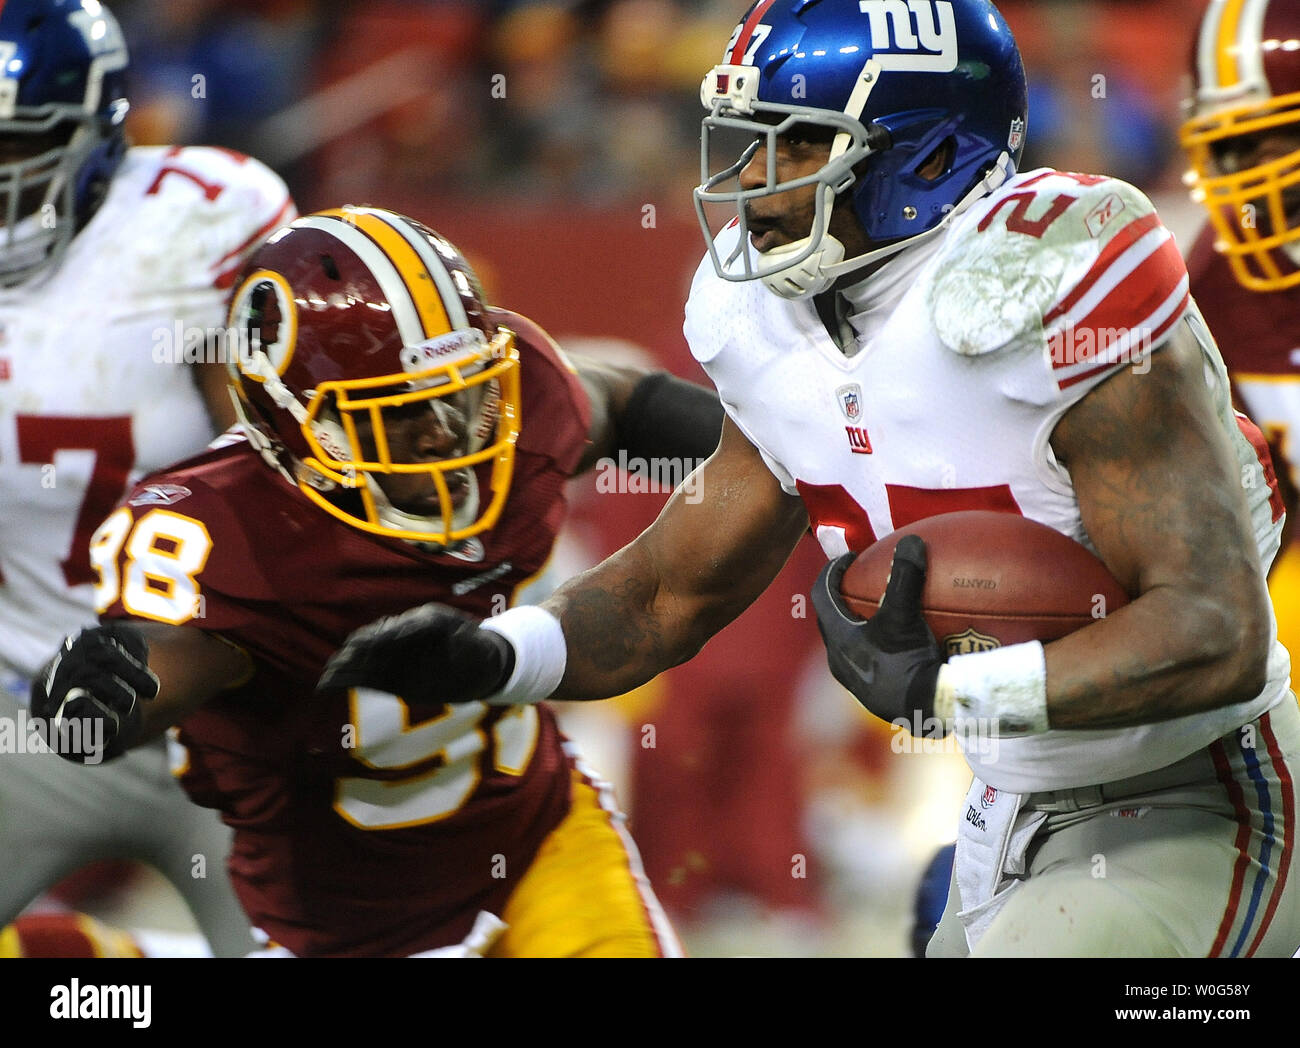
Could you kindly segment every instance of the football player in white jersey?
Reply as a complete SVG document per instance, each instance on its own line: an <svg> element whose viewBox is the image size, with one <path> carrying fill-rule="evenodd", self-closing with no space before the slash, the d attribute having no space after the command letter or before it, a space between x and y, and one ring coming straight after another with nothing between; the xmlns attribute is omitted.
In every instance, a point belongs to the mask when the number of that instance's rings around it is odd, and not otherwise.
<svg viewBox="0 0 1300 1048"><path fill-rule="evenodd" d="M172 776L168 752L161 743L86 774L40 748L25 709L31 677L65 633L95 621L88 542L94 528L141 475L200 449L233 419L222 363L212 358L213 340L223 320L225 290L251 250L296 212L283 181L256 160L211 148L128 148L124 135L126 47L115 19L97 0L8 0L0 6L0 466L0 725L0 901L0 927L8 923L42 891L90 860L119 856L152 863L179 889L216 955L238 955L253 948L247 922L224 876L229 834L212 812L191 805Z"/></svg>
<svg viewBox="0 0 1300 1048"><path fill-rule="evenodd" d="M1004 20L986 0L760 0L745 16L703 87L706 145L731 130L747 138L743 152L706 167L699 205L726 200L736 209L698 271L686 310L686 337L720 391L729 418L717 450L695 478L696 503L677 495L643 536L536 607L514 609L471 631L449 613L369 626L341 649L324 679L332 685L363 682L411 696L437 688L441 660L504 652L506 670L467 684L465 697L510 703L620 694L691 655L767 585L810 524L831 560L813 589L833 673L880 718L978 723L1000 733L998 750L966 747L976 781L961 814L953 888L930 954L1289 956L1300 942L1300 875L1294 859L1300 723L1264 582L1283 520L1257 429L1233 413L1224 366L1188 291L1184 264L1148 200L1133 187L1103 177L1016 168L1026 134L1025 83L1018 51ZM837 583L852 555L909 521L971 507L1021 513L1089 546L1131 594L1132 602L1065 638L945 658L919 611L925 544L901 541L883 609L866 624L842 609ZM408 657L385 663L376 654L392 643Z"/></svg>

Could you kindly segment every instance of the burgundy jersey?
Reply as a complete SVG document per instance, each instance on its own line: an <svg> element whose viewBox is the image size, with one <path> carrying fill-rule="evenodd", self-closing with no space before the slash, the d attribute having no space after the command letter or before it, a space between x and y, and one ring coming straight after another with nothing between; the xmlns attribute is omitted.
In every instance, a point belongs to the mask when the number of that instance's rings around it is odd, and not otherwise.
<svg viewBox="0 0 1300 1048"><path fill-rule="evenodd" d="M1213 250L1214 232L1207 225L1198 237L1187 260L1191 291L1219 347L1233 381L1239 404L1268 437L1279 472L1288 464L1291 477L1295 477L1296 430L1300 425L1300 287L1271 292L1250 291L1236 282L1225 256Z"/></svg>
<svg viewBox="0 0 1300 1048"><path fill-rule="evenodd" d="M371 689L315 691L325 661L357 626L435 600L480 617L502 609L520 584L542 569L564 516L563 485L582 455L590 409L575 376L543 333L513 315L506 322L520 334L522 424L509 500L496 527L447 554L356 530L318 509L241 438L142 480L96 534L92 556L99 568L102 617L151 619L211 631L249 651L256 667L250 680L210 701L181 725L189 762L181 780L196 803L219 809L235 832L229 872L252 923L297 955L400 956L461 942L481 909L498 914L542 841L569 811L569 767L552 714L546 707L417 704Z"/></svg>

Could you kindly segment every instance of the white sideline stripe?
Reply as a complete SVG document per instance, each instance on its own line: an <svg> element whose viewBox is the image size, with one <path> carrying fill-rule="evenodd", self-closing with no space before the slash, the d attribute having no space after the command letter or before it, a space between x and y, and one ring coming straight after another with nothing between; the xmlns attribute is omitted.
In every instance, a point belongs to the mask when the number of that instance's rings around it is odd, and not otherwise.
<svg viewBox="0 0 1300 1048"><path fill-rule="evenodd" d="M288 164L340 138L377 117L428 95L426 80L430 60L423 46L414 46L388 56L265 119L255 128L254 139L257 147L249 151L273 168Z"/></svg>

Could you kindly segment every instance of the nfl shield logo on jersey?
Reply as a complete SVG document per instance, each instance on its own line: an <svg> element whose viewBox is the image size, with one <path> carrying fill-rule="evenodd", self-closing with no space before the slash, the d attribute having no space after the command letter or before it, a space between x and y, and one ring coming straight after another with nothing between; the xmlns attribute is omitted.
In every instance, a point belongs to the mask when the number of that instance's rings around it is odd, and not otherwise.
<svg viewBox="0 0 1300 1048"><path fill-rule="evenodd" d="M981 806L986 809L991 808L996 803L997 795L997 789L986 784L981 801Z"/></svg>
<svg viewBox="0 0 1300 1048"><path fill-rule="evenodd" d="M855 383L840 387L835 391L842 411L847 419L852 422L860 418L861 414L861 390L859 385Z"/></svg>

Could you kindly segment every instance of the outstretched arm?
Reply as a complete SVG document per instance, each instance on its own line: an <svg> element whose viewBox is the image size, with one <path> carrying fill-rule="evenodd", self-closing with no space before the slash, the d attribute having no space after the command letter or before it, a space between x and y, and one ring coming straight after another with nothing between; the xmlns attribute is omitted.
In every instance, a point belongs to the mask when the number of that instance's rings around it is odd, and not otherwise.
<svg viewBox="0 0 1300 1048"><path fill-rule="evenodd" d="M714 391L668 374L571 354L580 382L589 400L591 411L588 445L576 472L583 472L603 458L613 458L622 449L630 460L655 458L697 462L707 458L718 446L724 412Z"/></svg>
<svg viewBox="0 0 1300 1048"><path fill-rule="evenodd" d="M695 655L706 641L750 605L778 574L809 522L802 501L785 493L748 439L727 419L717 452L674 494L655 523L630 545L561 587L542 606L560 619L567 647L567 668L555 699L601 698L622 693Z"/></svg>
<svg viewBox="0 0 1300 1048"><path fill-rule="evenodd" d="M692 656L714 634L743 611L775 577L806 528L807 516L801 501L785 493L747 438L728 420L716 452L677 489L654 524L622 551L563 586L541 607L516 607L479 625L456 610L428 604L356 631L330 661L319 685L328 688L367 685L411 697L426 696L445 702L533 702L552 695L560 699L595 699L623 693Z"/></svg>

